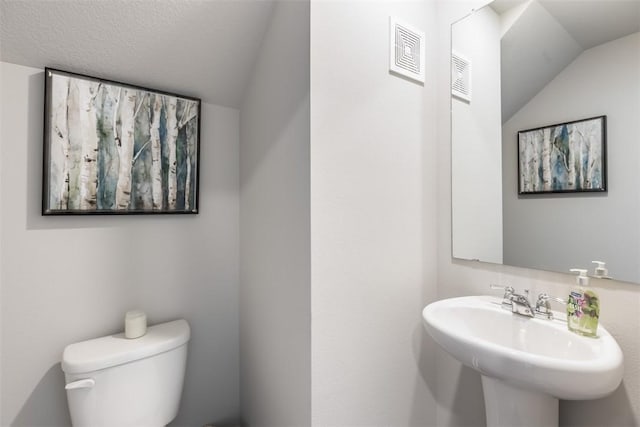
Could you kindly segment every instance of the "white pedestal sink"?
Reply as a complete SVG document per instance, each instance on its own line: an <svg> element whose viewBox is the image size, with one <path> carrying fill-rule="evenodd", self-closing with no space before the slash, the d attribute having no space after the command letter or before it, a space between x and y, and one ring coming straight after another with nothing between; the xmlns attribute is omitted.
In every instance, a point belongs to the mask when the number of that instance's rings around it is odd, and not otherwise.
<svg viewBox="0 0 640 427"><path fill-rule="evenodd" d="M581 400L601 398L613 392L621 383L623 371L623 356L620 348L615 340L602 325L598 329L598 338L590 338L577 335L569 331L565 321L531 318L515 314L501 307L501 299L487 296L473 296L441 300L428 305L423 311L424 326L435 341L457 360L481 374L485 401L488 427L500 426L507 427L525 426L538 427L558 426L558 399Z"/></svg>

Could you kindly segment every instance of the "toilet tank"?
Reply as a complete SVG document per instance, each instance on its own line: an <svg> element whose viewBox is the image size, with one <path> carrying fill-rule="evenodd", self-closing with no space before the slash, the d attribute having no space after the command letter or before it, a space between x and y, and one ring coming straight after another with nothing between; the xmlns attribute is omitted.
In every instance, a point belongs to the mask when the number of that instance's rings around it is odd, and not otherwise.
<svg viewBox="0 0 640 427"><path fill-rule="evenodd" d="M188 323L182 319L149 327L145 335L135 339L126 339L123 333L71 344L65 348L62 360L62 368L65 374L68 403L73 427L141 427L159 427L167 425L177 414L182 391L190 329Z"/></svg>

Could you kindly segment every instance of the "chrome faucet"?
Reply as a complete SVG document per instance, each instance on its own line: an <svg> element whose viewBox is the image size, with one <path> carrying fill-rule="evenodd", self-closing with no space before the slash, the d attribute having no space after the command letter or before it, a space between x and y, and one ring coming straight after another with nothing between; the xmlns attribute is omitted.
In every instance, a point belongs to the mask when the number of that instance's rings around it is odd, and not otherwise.
<svg viewBox="0 0 640 427"><path fill-rule="evenodd" d="M529 290L525 289L525 295L516 294L512 294L510 298L512 302L512 312L518 314L530 317L534 317L534 311L531 306L529 300Z"/></svg>
<svg viewBox="0 0 640 427"><path fill-rule="evenodd" d="M524 295L515 293L514 287L508 286L500 286L491 284L490 289L503 289L505 292L503 296L502 307L506 309L510 310L514 313L530 317L534 317L534 312L529 301L529 290L525 289L524 291Z"/></svg>
<svg viewBox="0 0 640 427"><path fill-rule="evenodd" d="M539 294L534 309L529 301L529 290L525 289L523 294L517 294L512 286L500 286L491 284L489 288L504 290L503 299L501 305L503 308L517 314L529 317L540 317L551 320L554 318L553 314L550 308L550 301L554 301L566 305L567 301L557 297L551 296L545 293Z"/></svg>

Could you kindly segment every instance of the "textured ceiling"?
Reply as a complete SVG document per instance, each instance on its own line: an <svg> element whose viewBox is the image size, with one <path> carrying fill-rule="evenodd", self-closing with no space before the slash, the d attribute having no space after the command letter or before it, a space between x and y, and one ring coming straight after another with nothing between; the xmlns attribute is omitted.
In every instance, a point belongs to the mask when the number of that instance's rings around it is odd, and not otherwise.
<svg viewBox="0 0 640 427"><path fill-rule="evenodd" d="M47 66L201 98L206 102L238 108L270 18L273 3L268 1L166 0L0 0L0 61L41 68Z"/></svg>

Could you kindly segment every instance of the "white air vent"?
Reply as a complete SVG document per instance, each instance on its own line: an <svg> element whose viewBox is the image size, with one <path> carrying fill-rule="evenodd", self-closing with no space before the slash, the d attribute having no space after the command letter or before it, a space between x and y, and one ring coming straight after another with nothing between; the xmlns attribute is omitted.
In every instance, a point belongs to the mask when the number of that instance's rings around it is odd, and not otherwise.
<svg viewBox="0 0 640 427"><path fill-rule="evenodd" d="M452 56L451 71L452 95L469 102L471 101L471 62L467 59L453 51Z"/></svg>
<svg viewBox="0 0 640 427"><path fill-rule="evenodd" d="M424 63L425 50L424 46L425 42L425 33L407 24L400 22L395 17L390 17L390 55L389 59L390 63L390 71L423 83L425 80Z"/></svg>

